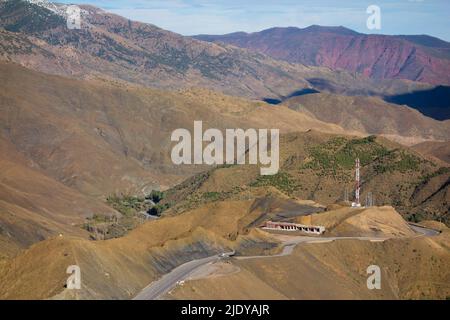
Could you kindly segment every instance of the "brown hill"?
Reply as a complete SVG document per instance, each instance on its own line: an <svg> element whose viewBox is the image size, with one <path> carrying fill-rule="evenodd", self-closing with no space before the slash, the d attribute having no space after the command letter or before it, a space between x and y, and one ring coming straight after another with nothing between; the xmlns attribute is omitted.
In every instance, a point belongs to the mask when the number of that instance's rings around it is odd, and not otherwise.
<svg viewBox="0 0 450 320"><path fill-rule="evenodd" d="M115 211L103 204L107 196L115 194L147 194L155 188L165 189L193 174L205 170L205 166L175 166L170 159L171 133L176 128L186 128L192 131L194 120L203 119L205 128L280 128L282 132L304 131L314 127L328 132L344 133L343 129L335 125L323 123L287 108L274 108L262 102L256 102L230 97L203 89L193 89L176 92L170 92L98 81L81 81L43 74L9 63L0 63L0 82L2 89L0 94L0 138L2 149L0 156L4 178L1 190L0 205L6 214L2 216L2 255L9 255L36 242L60 233L87 236L80 227L87 217L109 215Z"/></svg>
<svg viewBox="0 0 450 320"><path fill-rule="evenodd" d="M335 70L342 69L363 74L376 79L405 79L434 84L443 84L450 85L450 43L426 35L418 36L404 36L370 35L358 33L343 27L331 27L312 26L302 29L293 27L287 28L274 28L249 34L241 32L221 36L207 35L194 37L203 40L229 44L266 54L274 58L294 63L300 63L315 66L325 66Z"/></svg>
<svg viewBox="0 0 450 320"><path fill-rule="evenodd" d="M373 207L361 209L345 207L318 214L313 214L310 218L310 224L315 225L325 226L327 235L333 235L343 237L379 237L383 238L406 237L411 237L416 234L409 226L405 220L389 205L384 207Z"/></svg>
<svg viewBox="0 0 450 320"><path fill-rule="evenodd" d="M370 134L382 135L398 141L404 144L412 145L421 142L420 140L450 140L450 121L438 121L427 117L415 110L405 106L400 106L388 103L377 97L370 97L358 96L352 97L326 93L320 93L318 94L309 94L291 98L283 102L283 104L296 111L302 112L319 120L330 123L336 124L346 129L351 129Z"/></svg>
<svg viewBox="0 0 450 320"><path fill-rule="evenodd" d="M87 233L80 228L86 217L90 217L95 214L104 215L119 214L101 202L87 197L47 176L41 171L33 161L28 160L9 143L0 138L0 170L0 259L15 255L20 249L24 249L34 243L59 234L75 235L81 237L87 237Z"/></svg>
<svg viewBox="0 0 450 320"><path fill-rule="evenodd" d="M113 193L124 194L147 193L154 188L165 188L207 168L180 167L173 165L170 159L170 132L178 127L192 130L193 120L202 119L205 127L228 128L256 128L279 127L283 133L315 129L336 134L345 133L340 127L322 122L283 106L273 107L261 102L253 102L199 89L170 92L98 81L78 81L31 71L13 64L0 64L1 100L0 126L2 139L25 159L53 183L57 181L77 192L103 199ZM260 177L256 167L239 166L218 169L189 181L174 189L175 193L165 201L174 203L173 210L178 211L206 202L232 197L243 191L252 198L259 185L263 190L271 185L290 196L330 203L342 197L345 187L351 190L353 158L359 151L345 159L344 169L336 178L331 167L322 169L321 154L327 147L329 138L339 149L348 144L351 151L360 144L345 142L331 135L312 132L305 135L293 135L282 138L281 154L283 167L280 174L266 180ZM368 143L370 153L375 157L380 151L383 157L379 159L372 158L366 169L371 181L366 190L373 191L378 202L392 205L408 216L420 211L424 218L436 218L446 212L448 200L447 171L439 171L435 165L405 151L400 146L378 141ZM20 209L24 202L7 193L5 201L11 203L8 211L22 217L22 221L33 220L35 200L28 201L27 213ZM95 214L108 213L112 210L86 200L86 207L79 205L81 214L76 213L78 220L67 219L67 224L82 222L82 218ZM39 236L28 237L22 247L56 233L71 233L59 226ZM51 211L45 202L48 211L72 214L72 206L59 199ZM401 184L412 184L400 193L394 183L394 177ZM22 170L16 170L10 178L20 177ZM319 165L319 169L306 167L313 164ZM43 178L36 177L36 181L43 182ZM54 218L62 223L65 218ZM28 179L35 180L30 173ZM49 202L44 196L41 201Z"/></svg>
<svg viewBox="0 0 450 320"><path fill-rule="evenodd" d="M431 141L429 142L423 142L413 146L413 149L425 155L429 155L439 159L447 163L450 163L450 144L448 141L442 142L435 141Z"/></svg>
<svg viewBox="0 0 450 320"><path fill-rule="evenodd" d="M66 270L69 265L75 264L81 267L83 289L75 294L75 298L128 299L133 297L152 280L181 264L190 260L207 256L232 248L243 251L249 243L257 247L259 243L271 249L277 245L276 241L268 239L257 232L244 233L239 221L248 215L252 206L253 200L214 203L178 216L151 221L133 231L123 238L104 241L93 241L64 237L60 237L40 242L0 267L0 298L5 299L38 299L49 298L64 291L64 287L67 277ZM263 254L262 249L255 254Z"/></svg>

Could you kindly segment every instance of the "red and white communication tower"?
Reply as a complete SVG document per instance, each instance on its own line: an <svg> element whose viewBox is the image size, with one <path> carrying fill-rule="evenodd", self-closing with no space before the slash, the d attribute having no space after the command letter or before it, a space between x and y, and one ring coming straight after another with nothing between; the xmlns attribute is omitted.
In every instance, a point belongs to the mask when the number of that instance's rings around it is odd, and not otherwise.
<svg viewBox="0 0 450 320"><path fill-rule="evenodd" d="M355 202L352 203L352 206L355 207L361 207L360 198L360 160L358 157L356 160L356 165L355 184Z"/></svg>

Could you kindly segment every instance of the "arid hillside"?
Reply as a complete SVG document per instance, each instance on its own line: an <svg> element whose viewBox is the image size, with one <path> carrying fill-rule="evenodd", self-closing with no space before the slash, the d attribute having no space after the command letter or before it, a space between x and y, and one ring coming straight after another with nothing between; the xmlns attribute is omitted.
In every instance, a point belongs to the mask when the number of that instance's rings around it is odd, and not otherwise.
<svg viewBox="0 0 450 320"><path fill-rule="evenodd" d="M365 299L447 299L450 293L448 265L450 261L449 246L449 230L447 229L442 235L430 238L393 239L382 242L373 242L357 240L341 240L332 242L303 244L297 246L292 255L259 259L236 260L226 263L218 263L215 273L187 281L182 286L178 286L167 295L167 299L295 299L303 300L333 299ZM367 290L367 266L376 264L381 268L381 290Z"/></svg>
<svg viewBox="0 0 450 320"><path fill-rule="evenodd" d="M348 130L355 130L369 134L382 135L395 140L403 144L412 145L427 140L435 140L446 141L450 140L450 121L440 121L429 118L414 109L404 106L400 106L388 103L379 98L375 97L354 96L354 97L325 93L318 93L294 97L286 100L283 104L296 111L302 112L319 120L329 123L334 123Z"/></svg>
<svg viewBox="0 0 450 320"><path fill-rule="evenodd" d="M349 237L378 237L382 238L413 237L415 233L404 219L397 213L393 207L387 206L382 207L354 208L346 206L333 205L328 208L327 212L314 214L308 217L309 219L308 224L324 226L326 229L326 235L330 236ZM296 222L304 223L303 217L299 217Z"/></svg>
<svg viewBox="0 0 450 320"><path fill-rule="evenodd" d="M423 142L413 146L413 150L414 149L419 152L426 155L430 155L441 160L445 162L450 163L450 143L447 141L443 142L439 142L435 141L436 142Z"/></svg>
<svg viewBox="0 0 450 320"><path fill-rule="evenodd" d="M64 17L43 7L21 0L0 2L1 40L3 50L1 54L4 58L20 63L28 67L49 73L86 78L95 77L117 79L153 87L178 88L192 85L220 90L230 94L253 97L268 97L274 94L286 95L295 90L307 87L308 83L305 79L308 75L319 74L320 70L315 70L302 66L294 66L287 63L278 62L266 56L233 47L212 44L179 35L159 28L153 25L135 22L91 6L82 6L82 30L68 30Z"/></svg>
<svg viewBox="0 0 450 320"><path fill-rule="evenodd" d="M165 189L195 174L200 173L170 191L164 202L176 213L208 202L232 198L244 191L251 197L258 188L274 187L288 196L328 204L343 198L346 188L350 198L353 182L353 163L357 155L363 160L363 197L369 191L373 192L377 204L392 204L403 214L413 220L448 218L448 168L437 160L427 159L399 145L373 138L361 139L345 137L349 132L334 124L328 124L283 105L277 106L227 96L203 89L192 89L172 92L102 81L83 81L48 75L26 69L11 63L2 63L0 67L0 82L3 89L0 93L0 128L3 152L1 159L8 170L4 170L2 205L6 211L2 236L6 257L18 249L60 233L85 235L81 227L87 217L117 214L113 209L104 205L107 195L147 194L153 189ZM260 177L258 167L240 166L226 167L204 172L211 167L175 166L170 159L171 131L178 128L193 130L193 121L202 118L205 128L280 128L283 135L290 132L305 132L281 137L281 173L272 177ZM24 160L17 161L7 157L16 157ZM29 227L32 220L37 227Z"/></svg>
<svg viewBox="0 0 450 320"><path fill-rule="evenodd" d="M194 120L203 119L205 128L280 128L282 132L306 131L313 127L327 132L344 133L343 129L335 125L321 122L287 108L275 108L263 102L254 102L228 96L202 89L193 89L176 92L164 91L101 81L83 81L48 75L26 69L11 63L0 63L0 130L2 173L1 189L2 223L2 241L9 242L8 246L24 247L58 233L81 234L81 226L87 217L110 215L116 211L104 205L109 195L144 195L155 189L165 189L207 168L203 166L175 166L170 159L170 151L173 144L170 140L171 132L179 127L193 131Z"/></svg>
<svg viewBox="0 0 450 320"><path fill-rule="evenodd" d="M104 241L91 241L68 237L58 237L37 243L15 258L0 265L0 298L15 299L19 298L32 299L49 298L63 292L67 277L65 272L68 265L78 264L83 272L83 289L77 293L77 298L115 298L130 299L151 281L181 264L190 260L207 256L233 248L244 254L247 246L257 247L260 242L260 249L256 254L268 253L277 246L277 241L269 239L256 231L245 231L241 221L247 217L258 216L261 208L252 206L254 200L244 200L213 203L175 217L171 217L150 221L122 238Z"/></svg>
<svg viewBox="0 0 450 320"><path fill-rule="evenodd" d="M163 298L213 299L414 299L450 297L450 167L449 160L450 120L438 122L408 107L385 102L389 97L393 101L419 101L414 107L426 109L446 120L447 103L429 104L430 97L447 97L450 88L433 86L436 82L448 84L449 43L427 37L364 36L343 28L275 29L252 35L236 34L225 39L258 37L257 45L235 43L249 48L184 36L112 14L90 5L81 5L81 29L67 28L66 5L42 1L0 0L0 299L132 299L154 281L186 263L205 258L219 260L185 283L173 276L175 288ZM246 164L270 151L270 165L278 169L277 140L265 140L261 131L255 145L249 131L230 137L228 129L279 129L279 171L273 175L263 175L262 164ZM326 230L320 235L298 230L268 230L268 221L321 225ZM183 139L193 164L176 164L171 155L177 139L171 135L178 129L185 129ZM383 290L369 292L365 285L367 265L380 264L384 278ZM81 267L81 291L67 288L67 267L75 265ZM354 207L356 158L361 164L361 206ZM202 149L215 142L215 157L228 159L208 166ZM236 158L235 143L245 144L244 164L232 164L229 158ZM293 41L276 54L271 45L284 44L287 38ZM219 129L208 140L206 129ZM202 130L193 129L201 120ZM414 100L419 89L420 100Z"/></svg>
<svg viewBox="0 0 450 320"><path fill-rule="evenodd" d="M80 227L86 218L95 214L108 216L120 214L100 201L88 197L47 176L32 160L27 159L21 154L8 142L0 138L0 252L0 262L3 258L13 256L21 250L26 248L35 243L60 234L69 235L87 238L88 234Z"/></svg>
<svg viewBox="0 0 450 320"><path fill-rule="evenodd" d="M356 157L361 159L362 199L363 205L370 191L377 206L390 205L394 207L407 219L412 221L431 220L441 220L449 225L449 214L450 192L449 185L450 173L448 165L441 161L422 156L408 148L380 137L371 136L363 138L332 135L312 131L305 133L292 133L282 136L280 142L280 172L272 176L260 176L257 166L233 166L214 169L198 175L167 191L166 196L162 203L170 207L166 214L172 214L213 201L238 198L244 193L251 194L260 188L273 187L290 197L303 200L312 200L326 205L345 200L352 201L354 197L354 167Z"/></svg>
<svg viewBox="0 0 450 320"><path fill-rule="evenodd" d="M202 119L205 128L280 128L282 132L295 131L305 131L314 128L328 132L344 133L340 127L315 120L287 108L274 108L264 103L229 97L205 90L195 89L179 92L171 92L92 81L88 82L47 75L25 69L12 64L1 64L0 80L2 85L0 126L3 137L56 180L90 195L103 196L129 190L150 190L155 187L166 187L201 168L174 166L170 160L171 132L179 127L193 131L194 120Z"/></svg>
<svg viewBox="0 0 450 320"><path fill-rule="evenodd" d="M386 236L392 239L382 243L354 240L299 245L290 256L243 260L239 257L273 255L280 252L283 238L258 229L267 208L266 203L270 203L274 211L285 208L297 209L304 208L304 203L293 204L290 200L269 191L247 200L231 200L214 202L172 217L166 217L148 222L122 238L104 241L91 241L69 237L58 237L37 243L13 259L4 262L0 266L0 297L4 299L40 299L44 298L67 299L128 299L133 297L149 283L182 263L229 250L236 250L237 258L231 261L239 270L214 279L215 284L211 284L210 280L188 283L180 290L174 290L176 298L311 298L386 298L390 299L431 297L442 298L448 295L448 237L448 231L439 236L430 238L418 236L408 229L402 234L391 234L387 228L376 236ZM341 230L360 215L368 224L383 224L383 217L392 218L391 226L399 230L405 227L405 223L393 209L385 208L376 215L362 212L337 223L335 230ZM371 293L361 288L365 283L365 267L378 262L383 268L383 276L389 284L380 293ZM67 278L66 267L75 264L80 266L82 274L82 289L75 291L65 290L64 285ZM373 231L361 226L360 235L373 235ZM324 219L329 220L334 211L328 211ZM421 269L420 278L412 270ZM309 203L310 209L318 208L315 204ZM207 296L206 288L212 289Z"/></svg>

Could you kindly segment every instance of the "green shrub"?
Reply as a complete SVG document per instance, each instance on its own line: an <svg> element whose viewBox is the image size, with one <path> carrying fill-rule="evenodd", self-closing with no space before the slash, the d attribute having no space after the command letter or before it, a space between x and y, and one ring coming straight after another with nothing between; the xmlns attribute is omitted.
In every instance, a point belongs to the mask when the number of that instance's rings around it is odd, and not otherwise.
<svg viewBox="0 0 450 320"><path fill-rule="evenodd" d="M156 204L163 200L165 197L165 193L161 191L154 190L145 198L151 200Z"/></svg>
<svg viewBox="0 0 450 320"><path fill-rule="evenodd" d="M207 200L212 201L216 201L220 199L221 197L221 193L217 192L205 192L207 193L203 193L202 197Z"/></svg>
<svg viewBox="0 0 450 320"><path fill-rule="evenodd" d="M167 203L165 204L158 204L154 206L147 211L147 213L151 215L160 217L162 213L170 207L171 206Z"/></svg>

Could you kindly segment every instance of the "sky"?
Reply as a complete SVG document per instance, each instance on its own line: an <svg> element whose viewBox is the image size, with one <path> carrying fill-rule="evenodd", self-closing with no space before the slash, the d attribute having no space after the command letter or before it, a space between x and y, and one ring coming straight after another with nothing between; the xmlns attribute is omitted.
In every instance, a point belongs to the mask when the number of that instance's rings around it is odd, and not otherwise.
<svg viewBox="0 0 450 320"><path fill-rule="evenodd" d="M148 0L57 0L61 3L82 4L91 4L130 19L153 24L165 29L185 35L208 34L224 34L239 31L254 32L273 27L281 27L294 26L303 28L313 24L327 26L344 26L363 33L402 34L426 34L450 41L450 0L298 0ZM381 30L369 30L366 23L369 15L366 11L370 5L377 5L381 10Z"/></svg>

